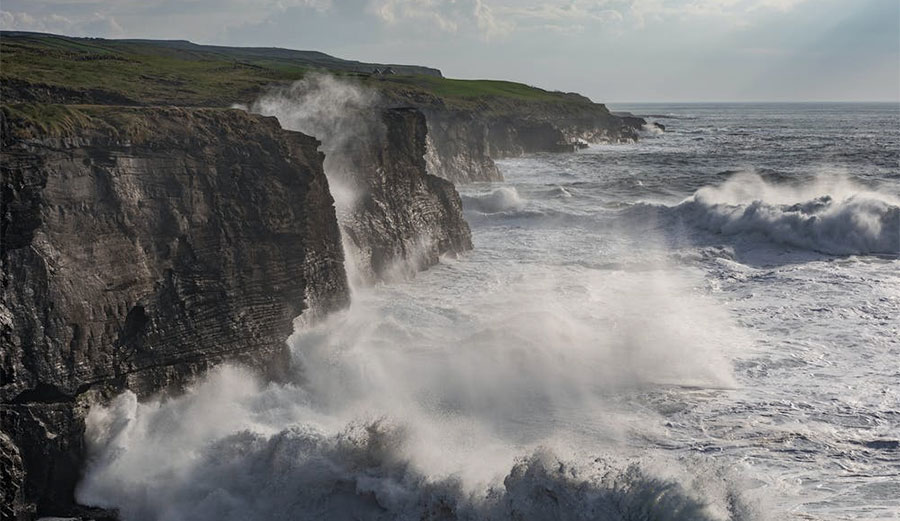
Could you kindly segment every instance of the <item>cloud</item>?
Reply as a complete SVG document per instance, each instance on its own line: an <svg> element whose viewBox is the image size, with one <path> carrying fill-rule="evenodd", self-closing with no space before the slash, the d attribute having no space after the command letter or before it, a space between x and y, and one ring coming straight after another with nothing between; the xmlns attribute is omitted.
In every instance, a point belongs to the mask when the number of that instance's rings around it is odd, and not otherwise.
<svg viewBox="0 0 900 521"><path fill-rule="evenodd" d="M700 19L709 19L734 25L747 25L752 18L766 12L786 12L809 0L425 0L116 0L5 0L2 20L3 28L66 33L74 35L109 36L171 37L183 32L182 37L207 40L226 35L234 28L272 27L284 23L295 23L298 31L307 30L311 20L336 28L366 19L372 26L361 35L353 35L357 41L366 35L412 37L451 35L487 42L505 39L518 31L548 30L555 32L594 30L611 27L621 30L642 28L651 23L685 22Z"/></svg>
<svg viewBox="0 0 900 521"><path fill-rule="evenodd" d="M447 33L460 33L473 32L486 41L509 34L514 28L514 24L495 17L492 8L482 0L374 0L369 7L382 22L392 25L407 23L424 24L427 29L434 29Z"/></svg>
<svg viewBox="0 0 900 521"><path fill-rule="evenodd" d="M751 6L749 10L766 9L772 9L783 12L789 11L800 4L809 0L760 0Z"/></svg>
<svg viewBox="0 0 900 521"><path fill-rule="evenodd" d="M512 23L495 17L492 9L485 3L480 0L476 0L475 16L477 25L482 34L485 39L490 39L494 37L508 35L514 28L514 24Z"/></svg>
<svg viewBox="0 0 900 521"><path fill-rule="evenodd" d="M628 7L625 2L616 3L593 0L577 0L558 4L546 2L538 4L506 6L497 9L506 16L512 17L520 21L535 21L550 24L568 21L572 22L583 23L594 21L605 22L617 22L622 21L624 17L623 13Z"/></svg>
<svg viewBox="0 0 900 521"><path fill-rule="evenodd" d="M126 33L114 17L97 12L90 15L73 19L69 17L51 13L34 16L26 12L18 12L0 11L0 29L54 33L75 36L120 37Z"/></svg>

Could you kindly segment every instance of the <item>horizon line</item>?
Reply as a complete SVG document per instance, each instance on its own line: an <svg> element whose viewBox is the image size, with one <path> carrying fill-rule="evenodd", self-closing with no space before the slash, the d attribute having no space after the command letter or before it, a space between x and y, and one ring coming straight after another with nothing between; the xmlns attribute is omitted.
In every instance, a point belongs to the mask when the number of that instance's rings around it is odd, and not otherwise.
<svg viewBox="0 0 900 521"><path fill-rule="evenodd" d="M900 107L900 99L896 100L866 100L861 100L679 100L643 101L632 100L630 101L595 101L595 103L600 103L605 105L622 104L860 104L864 103L873 104L896 104Z"/></svg>

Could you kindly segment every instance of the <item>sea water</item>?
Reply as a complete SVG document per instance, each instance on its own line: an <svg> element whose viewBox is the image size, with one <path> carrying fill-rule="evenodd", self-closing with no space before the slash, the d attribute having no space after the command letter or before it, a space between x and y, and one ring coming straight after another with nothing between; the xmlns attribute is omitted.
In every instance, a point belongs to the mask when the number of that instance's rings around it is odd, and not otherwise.
<svg viewBox="0 0 900 521"><path fill-rule="evenodd" d="M436 519L795 520L898 519L900 510L900 108L896 104L617 105L667 126L664 134L649 126L636 144L596 145L574 154L535 155L499 161L506 182L459 186L476 249L407 280L354 290L352 307L312 326L301 322L289 342L293 353L295 382L267 385L239 367L218 368L179 398L138 402L130 392L89 413L87 439L92 458L77 495L83 503L119 508L124 519Z"/></svg>

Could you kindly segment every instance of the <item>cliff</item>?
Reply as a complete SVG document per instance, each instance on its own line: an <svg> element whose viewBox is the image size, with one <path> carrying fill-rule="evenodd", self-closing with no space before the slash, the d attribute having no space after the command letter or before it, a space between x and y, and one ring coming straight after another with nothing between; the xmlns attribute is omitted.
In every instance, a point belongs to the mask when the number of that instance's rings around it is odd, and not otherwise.
<svg viewBox="0 0 900 521"><path fill-rule="evenodd" d="M448 80L432 70L403 69L408 75L369 74L364 65L306 52L197 46L184 42L120 41L6 33L0 38L2 99L2 199L0 329L0 500L2 517L83 514L104 517L107 513L85 511L72 502L83 458L84 416L89 406L127 388L143 397L161 391L176 391L212 365L226 361L243 362L277 379L287 363L285 344L294 316L324 313L345 306L349 298L347 267L357 281L368 283L404 276L472 247L459 196L451 183L501 179L493 159L531 152L571 150L575 140L633 140L642 120L617 117L586 98L507 82ZM379 104L360 106L360 127L355 120L339 122L338 137L346 127L358 128L351 138L326 147L310 136L283 130L277 120L223 108L299 79L324 66L345 80L379 92ZM333 179L350 188L350 196L336 190ZM344 247L354 256L345 266ZM331 136L307 131L330 143Z"/></svg>
<svg viewBox="0 0 900 521"><path fill-rule="evenodd" d="M482 80L465 80L435 79L419 77L377 81L388 105L406 105L418 107L427 117L429 138L427 160L429 172L456 183L503 180L494 160L531 153L572 152L590 143L635 142L646 121L638 117L613 115L606 106L574 93L549 92L513 83Z"/></svg>
<svg viewBox="0 0 900 521"><path fill-rule="evenodd" d="M629 142L637 140L639 130L645 122L640 118L627 119L613 116L601 105L596 105L589 110L579 109L574 113L566 113L551 105L528 108L519 113L503 114L492 114L474 110L447 110L442 107L422 107L428 118L429 142L427 160L429 172L458 184L488 181L503 181L502 175L493 160L531 153L549 153L572 152L590 143L606 143Z"/></svg>
<svg viewBox="0 0 900 521"><path fill-rule="evenodd" d="M323 142L321 148L325 153L324 169L334 196L339 223L343 233L347 269L352 283L364 286L383 281L407 277L438 262L440 255L454 255L472 248L470 230L462 215L461 200L452 183L427 173L425 155L428 139L426 120L421 111L408 107L387 108L378 91L332 75L316 74L286 87L274 87L245 107L251 112L277 117L283 127L316 136Z"/></svg>
<svg viewBox="0 0 900 521"><path fill-rule="evenodd" d="M5 62L0 74L0 92L5 102L80 103L127 105L181 105L227 107L237 103L249 103L275 86L287 86L323 69L343 79L379 92L388 107L416 107L425 114L428 128L427 163L429 172L454 182L495 181L503 179L493 160L528 153L573 151L580 143L623 142L634 141L645 121L637 117L612 115L606 107L578 94L550 91L514 82L487 80L463 80L443 78L439 70L413 66L371 64L342 60L311 51L205 46L183 41L86 39L34 33L3 32L0 47ZM392 68L397 74L372 74L375 69Z"/></svg>
<svg viewBox="0 0 900 521"><path fill-rule="evenodd" d="M348 295L339 230L316 139L281 129L276 120L233 110L154 108L37 106L4 106L2 114L2 295L0 299L0 402L4 516L36 506L37 514L71 513L73 492L83 456L82 437L85 408L101 397L128 388L142 396L181 385L210 366L224 361L241 361L276 378L289 359L285 341L292 330L292 319L304 312L327 312L347 305Z"/></svg>
<svg viewBox="0 0 900 521"><path fill-rule="evenodd" d="M339 161L325 161L329 176L351 186L359 194L342 209L339 204L339 220L355 262L348 268L361 284L407 276L437 263L442 254L455 254L472 249L470 229L462 216L461 200L452 183L426 172L425 156L427 137L426 119L420 111L410 108L385 109L376 109L369 114L379 119L366 126L369 130L348 141L331 155L339 157Z"/></svg>

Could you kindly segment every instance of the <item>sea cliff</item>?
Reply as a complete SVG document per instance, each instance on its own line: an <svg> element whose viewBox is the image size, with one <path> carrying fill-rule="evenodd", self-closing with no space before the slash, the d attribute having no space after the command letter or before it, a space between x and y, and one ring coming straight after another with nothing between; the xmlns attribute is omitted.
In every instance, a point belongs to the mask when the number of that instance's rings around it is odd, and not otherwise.
<svg viewBox="0 0 900 521"><path fill-rule="evenodd" d="M0 237L0 462L2 519L31 519L37 516L115 517L115 513L89 510L74 503L74 490L85 462L84 419L89 408L127 389L142 398L159 393L176 394L214 365L229 361L248 365L272 380L282 378L291 361L285 343L297 316L312 319L349 305L349 277L362 285L408 276L473 247L455 183L501 180L494 159L527 153L571 150L578 142L633 140L643 120L616 117L588 99L505 82L454 82L431 68L395 66L403 75L368 74L369 65L311 52L195 46L186 42L117 41L5 32L0 40L5 65L0 73L2 152L2 233ZM322 67L358 86L378 93L378 103L362 108L366 130L332 148L323 143L329 136L285 130L284 122L230 107L286 86ZM336 202L335 178L354 186L350 203Z"/></svg>
<svg viewBox="0 0 900 521"><path fill-rule="evenodd" d="M324 313L346 306L349 297L338 228L317 139L281 129L275 120L231 110L41 106L11 106L3 108L2 195L2 293L0 297L0 340L2 344L0 399L3 430L19 449L26 479L18 483L4 483L4 500L21 488L25 501L38 503L38 514L69 504L83 454L80 437L85 406L104 395L127 388L142 396L179 387L211 366L226 361L242 362L276 378L287 362L286 340L294 318L302 313Z"/></svg>
<svg viewBox="0 0 900 521"><path fill-rule="evenodd" d="M425 116L413 107L374 111L380 121L364 138L351 141L339 153L346 159L341 174L353 177L362 195L347 209L346 219L341 220L342 228L352 246L351 251L356 257L356 275L362 284L407 277L437 263L441 255L462 253L472 248L470 229L462 215L462 200L451 182L427 173L425 157L427 133Z"/></svg>
<svg viewBox="0 0 900 521"><path fill-rule="evenodd" d="M429 172L458 184L503 180L494 160L532 153L552 153L573 152L590 144L635 142L647 122L643 118L612 114L606 106L574 93L550 92L509 82L482 80L470 81L419 77L415 79L400 78L386 80L381 78L367 82L380 90L387 106L414 106L425 114L428 126L428 151L426 157Z"/></svg>

